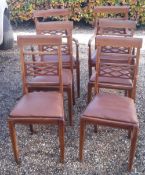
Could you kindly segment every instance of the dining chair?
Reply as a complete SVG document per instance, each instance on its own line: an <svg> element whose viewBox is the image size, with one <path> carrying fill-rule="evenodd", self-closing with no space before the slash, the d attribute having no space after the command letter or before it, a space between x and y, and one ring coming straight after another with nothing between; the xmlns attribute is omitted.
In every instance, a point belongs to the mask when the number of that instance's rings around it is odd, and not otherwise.
<svg viewBox="0 0 145 175"><path fill-rule="evenodd" d="M97 49L95 44L95 37L98 35L108 36L108 35L112 36L129 37L133 37L135 29L136 29L136 23L135 21L125 20L121 20L103 19L99 19L99 31L96 30L98 30L96 26L95 31L91 38L89 39L88 46L88 62L89 78L90 78L92 74L92 70L95 66L96 62L96 57ZM121 48L115 49L116 52L121 52L122 54L123 50L126 54L126 49ZM110 48L105 48L104 46L104 52L115 52Z"/></svg>
<svg viewBox="0 0 145 175"><path fill-rule="evenodd" d="M107 45L106 43L105 48L110 48L115 50L115 52L110 52L110 49L108 52L104 52L104 45L101 49L100 62L105 65L100 68L102 68L102 72L104 72L104 76L100 77L99 78L100 88L106 88L113 89L124 90L125 94L126 95L130 97L133 89L133 84L136 80L135 79L135 74L138 69L139 63L139 57L137 57L135 50L137 49L134 47L128 47L127 49L125 45L120 47L114 46L113 44L111 45ZM96 72L98 71L96 66L95 68L97 70L94 72L89 80L88 85L88 102L92 101L91 100L93 87L94 89L95 87L96 75ZM129 63L134 69L130 70L132 73L130 72L121 67L121 65L127 65L127 67ZM98 44L97 38L98 40L98 37L97 36L96 39L96 48ZM97 66L97 59L100 57L96 55L96 64ZM126 76L126 79L123 80L121 76ZM130 73L133 75L129 77L127 74L130 75ZM133 99L135 100L135 95L134 93ZM126 39L126 37L124 38L120 37L123 39ZM119 37L114 37L114 39L117 38ZM118 50L118 49L120 49L120 53Z"/></svg>
<svg viewBox="0 0 145 175"><path fill-rule="evenodd" d="M95 6L93 10L94 18L94 23L98 30L97 31L98 33L99 29L99 19L102 18L107 18L115 20L119 20L119 19L123 20L127 20L129 19L128 14L129 16L129 7L127 6Z"/></svg>
<svg viewBox="0 0 145 175"><path fill-rule="evenodd" d="M63 23L61 22L51 22L47 23L43 22L39 23L36 24L36 33L38 34L54 36L57 35L61 36L63 41L62 42L61 50L62 52L62 57L63 63L62 61L63 69L63 84L64 90L67 94L68 100L68 108L70 120L70 125L72 125L73 111L73 103L75 104L74 82L73 73L73 68L74 62L72 52L72 35L73 23L68 21L64 21ZM57 55L48 55L46 54L41 57L41 60L48 62L56 62L57 60ZM47 81L47 79L43 80L46 81ZM45 49L47 48L43 48L41 49ZM41 81L41 79L38 80Z"/></svg>
<svg viewBox="0 0 145 175"><path fill-rule="evenodd" d="M56 24L57 22L59 23L58 25L60 28L61 31L61 26L62 25L67 27L67 31L69 30L69 34L72 35L73 25L72 27L72 22L68 21L69 17L72 14L71 9L65 8L67 9L56 9L40 10L34 11L33 16L35 22L36 28L37 31L37 26L39 26L40 22L44 22L45 21L48 25L49 28L51 26L48 24L50 21L44 19L47 19L49 17L53 18L58 17L62 22L59 21L53 21L54 23L53 27L57 25ZM79 44L78 40L74 38L71 35L71 42L72 42L75 49L75 56L73 53L73 67L76 71L76 75L77 89L77 96L80 97L80 68L79 51ZM67 60L65 59L70 60L68 53L66 57L66 55L63 55L62 60L63 58L63 62L65 62ZM59 33L60 34L61 32L62 31L57 32L59 28L56 28L57 31L54 30L51 34L55 34ZM63 32L63 35L68 34L66 33L68 32ZM39 20L40 18L44 20ZM52 20L50 24L52 25ZM64 27L62 27L63 29L64 31ZM72 43L69 47L71 47ZM67 26L71 25L70 26L70 27Z"/></svg>
<svg viewBox="0 0 145 175"><path fill-rule="evenodd" d="M62 163L64 160L64 128L65 123L64 114L63 93L62 70L61 46L62 42L60 36L43 36L39 35L35 36L29 35L31 36L18 36L18 45L20 49L20 59L22 76L23 88L23 95L12 110L9 116L8 121L10 136L12 144L12 148L14 153L15 161L19 164L19 153L17 144L16 131L15 125L19 124L26 125L30 125L32 130L32 124L46 125L50 124L58 126L59 139L60 147L60 159ZM34 82L31 80L35 77L42 77L40 76L50 77L48 76L54 77L58 80L58 84L59 88L58 88L53 91L37 91L29 92L29 87L34 86L47 86L54 87L57 85L50 81L45 82ZM55 62L44 62L40 60L35 61L31 58L35 55L39 57L46 54L52 54L53 52L57 55L58 61L54 63ZM47 51L39 50L39 47L45 45L50 48ZM31 46L35 47L35 51L31 51Z"/></svg>
<svg viewBox="0 0 145 175"><path fill-rule="evenodd" d="M124 21L122 20L115 21L106 19L101 19L99 20L100 30L99 35L103 36L124 37L133 37L134 32L136 27L136 22L127 20ZM120 63L118 64L124 63L128 63L128 57L124 55L129 54L131 54L135 51L130 48L122 47L103 46L102 51L105 54L101 56L101 62ZM94 71L93 68L96 69L97 49L97 45L95 44L94 43L95 47L93 51L92 50L91 43L89 46L89 57L88 66L90 79L88 83L88 102L90 101L92 89L95 85L95 77L96 75ZM134 57L132 56L130 60L129 58L130 64L132 64L134 63ZM108 32L108 29L112 29L114 30L113 34L112 32ZM112 57L111 57L107 55L112 54ZM112 88L114 85L114 83L112 82L113 83ZM119 33L118 31L117 29L119 29ZM122 29L122 33L121 31L120 29ZM115 31L116 28L116 33ZM96 40L95 42L97 42ZM94 73L92 73L93 71ZM126 94L126 91L125 92Z"/></svg>
<svg viewBox="0 0 145 175"><path fill-rule="evenodd" d="M131 143L130 148L129 159L128 170L131 171L136 147L137 139L139 128L139 122L137 117L135 104L134 102L134 98L136 90L136 85L138 68L140 52L140 49L142 45L142 39L136 38L131 38L127 37L125 38L119 37L115 37L97 36L96 38L98 51L97 54L96 72L95 89L96 94L92 100L88 105L82 115L80 119L80 135L79 158L81 162L83 159L83 152L85 133L85 129L88 124L99 125L106 126L128 130L130 134L131 138ZM129 48L136 48L135 55L136 63L132 64L121 64L119 66L114 63L113 64L109 63L105 63L101 62L101 58L100 58L102 54L101 49L105 46L109 45L114 46L121 47L121 46ZM120 87L120 83L127 81L133 77L132 85L132 89L129 97L119 95L103 93L99 93L99 88L103 86L103 81L100 81L101 78L106 78L109 87L110 79L112 84L111 78L119 79L118 84L115 82ZM130 58L132 55L125 55ZM109 67L109 72L107 68L105 67Z"/></svg>

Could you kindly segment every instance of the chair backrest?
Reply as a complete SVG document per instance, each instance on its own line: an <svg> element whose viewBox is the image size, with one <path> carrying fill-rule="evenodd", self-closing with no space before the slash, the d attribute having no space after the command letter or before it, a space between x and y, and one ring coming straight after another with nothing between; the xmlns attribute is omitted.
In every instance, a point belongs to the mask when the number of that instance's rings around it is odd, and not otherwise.
<svg viewBox="0 0 145 175"><path fill-rule="evenodd" d="M119 17L122 19L128 20L126 19L128 19L129 7L127 6L96 6L98 7L94 7L93 13L94 11L95 18L99 17L100 14L107 15L107 17L110 17L115 19L119 19ZM120 15L119 16L118 18L116 15Z"/></svg>
<svg viewBox="0 0 145 175"><path fill-rule="evenodd" d="M33 36L35 35L32 35L28 36L18 36L18 40L17 41L20 48L20 57L22 74L23 88L23 92L26 93L28 92L29 85L33 83L32 82L31 79L38 76L55 76L58 80L59 91L63 94L62 72L62 65L61 50L61 46L62 40L60 36L47 36L39 35ZM45 62L41 61L41 56L46 55L53 55L53 54L57 55L58 61L56 62ZM55 85L51 82L47 82L47 87L52 87ZM46 45L47 49L48 50L41 50L38 48L42 46L45 47ZM44 86L46 85L46 82L41 82L41 85ZM34 55L35 56L35 60L33 60ZM33 51L32 49L33 46Z"/></svg>
<svg viewBox="0 0 145 175"><path fill-rule="evenodd" d="M136 28L136 23L135 21L127 20L117 20L103 19L99 19L99 29L98 34L100 35L104 35L123 36L132 37Z"/></svg>
<svg viewBox="0 0 145 175"><path fill-rule="evenodd" d="M60 21L58 22L40 22L36 23L36 33L39 34L47 35L51 36L55 36L57 35L62 37L63 38L61 48L62 55L69 55L71 67L73 65L72 52L73 52L72 49L72 34L73 26L73 22L69 21L65 21L61 22Z"/></svg>
<svg viewBox="0 0 145 175"><path fill-rule="evenodd" d="M106 18L112 19L112 17L115 21L115 19L120 20L118 19L126 20L128 19L129 7L127 6L97 6L96 8L95 6L93 12L95 17L94 20L95 18L94 24L97 29L97 34L99 30L99 18L103 18L101 17L105 18L108 17Z"/></svg>
<svg viewBox="0 0 145 175"><path fill-rule="evenodd" d="M44 19L50 17L58 17L62 20L68 20L68 18L71 14L71 10L66 8L67 9L55 9L41 10L37 10L33 12L33 16L35 21L35 25L39 20L39 18L43 18Z"/></svg>
<svg viewBox="0 0 145 175"><path fill-rule="evenodd" d="M101 85L100 83L99 85L99 79L103 77L110 78L117 78L121 80L125 79L129 79L132 80L133 91L132 92L131 96L134 100L135 97L136 85L138 70L140 53L140 49L142 46L142 39L136 38L124 37L126 38L120 37L116 37L96 36L97 55L96 62L96 92L98 92L98 90ZM111 54L113 53L105 53L101 50L105 47L111 47L124 47L128 48L133 51L134 49L134 52L127 53L125 54L117 53ZM122 57L126 57L128 60L128 62L122 64L116 63L111 63L110 64L109 59L112 59L112 57L117 57L115 58ZM104 57L105 55L108 59L108 62L102 62L101 59L102 55ZM130 60L131 60L134 59L134 64L131 64Z"/></svg>

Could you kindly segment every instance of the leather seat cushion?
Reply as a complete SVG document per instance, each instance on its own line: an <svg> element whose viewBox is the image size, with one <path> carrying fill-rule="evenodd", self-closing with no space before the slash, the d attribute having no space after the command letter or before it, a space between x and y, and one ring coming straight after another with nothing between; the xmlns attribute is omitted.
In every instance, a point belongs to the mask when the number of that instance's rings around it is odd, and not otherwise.
<svg viewBox="0 0 145 175"><path fill-rule="evenodd" d="M115 56L115 54L110 56L106 55L102 55L101 58L102 61L112 63L127 63L128 61L128 59L127 58L122 56L123 55L119 56ZM91 61L94 66L96 65L96 58L97 50L95 50L92 52Z"/></svg>
<svg viewBox="0 0 145 175"><path fill-rule="evenodd" d="M37 76L33 78L32 77L31 82L30 80L28 84L31 86L38 86L36 85L41 86L45 85L43 84L47 85L48 82L48 85L52 83L52 84L56 84L56 86L59 82L59 77L57 76ZM70 69L63 69L62 72L63 85L72 85L72 74Z"/></svg>
<svg viewBox="0 0 145 175"><path fill-rule="evenodd" d="M111 94L97 94L94 98L89 104L86 109L83 115L83 116L88 117L98 118L100 119L111 120L121 122L134 123L134 124L138 123L138 119L137 118L135 105L133 99L127 97Z"/></svg>
<svg viewBox="0 0 145 175"><path fill-rule="evenodd" d="M132 88L133 84L131 79L116 78L112 77L114 78L110 77L99 77L99 82L100 84L104 84L105 86L105 84L120 85ZM96 73L93 73L90 79L90 82L93 83L94 82L95 84L96 77Z"/></svg>
<svg viewBox="0 0 145 175"><path fill-rule="evenodd" d="M51 55L47 56L49 55L44 55L42 58L43 61L48 61L46 62L50 61L54 61L53 62L58 60L58 56L56 55ZM65 63L69 63L70 61L70 55L62 55L62 62ZM76 59L75 58L75 57L72 57L75 64Z"/></svg>
<svg viewBox="0 0 145 175"><path fill-rule="evenodd" d="M64 117L63 98L62 94L58 92L33 92L25 95L20 99L10 114L10 117L31 117L29 118L36 117L43 117L47 118L48 117L57 118Z"/></svg>

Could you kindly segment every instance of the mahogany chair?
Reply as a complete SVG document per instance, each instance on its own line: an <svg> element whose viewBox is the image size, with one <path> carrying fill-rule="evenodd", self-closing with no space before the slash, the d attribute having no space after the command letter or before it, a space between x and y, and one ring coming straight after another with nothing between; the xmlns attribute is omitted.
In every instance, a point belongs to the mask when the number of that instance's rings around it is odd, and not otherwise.
<svg viewBox="0 0 145 175"><path fill-rule="evenodd" d="M124 90L126 95L130 97L134 88L133 85L134 82L136 82L135 77L136 71L138 70L139 62L139 58L136 54L138 53L136 51L135 53L136 47L128 47L127 49L125 44L119 47L116 46L115 46L112 42L110 46L108 42L108 46L106 43L105 48L113 49L116 50L116 47L117 47L117 51L118 53L112 51L112 53L108 52L104 52L104 45L101 49L101 55L99 56L96 55L96 65L99 57L101 63L102 63L101 72L103 76L100 76L99 78L100 88L106 88L113 89ZM96 71L92 74L92 75L88 83L88 102L90 102L92 94L92 90L95 86L96 76L97 75L96 72L99 71L96 66ZM128 65L129 65L133 68L131 70L127 70ZM96 48L98 44L97 38L98 40L98 37L97 36L96 39ZM120 39L125 41L126 38L120 38L119 36ZM116 42L115 38L119 38L118 37L114 37L114 42ZM127 67L126 68L121 66L127 65ZM135 101L135 93L133 97ZM130 38L131 41L134 38ZM120 52L118 52L118 49L120 49ZM124 78L125 76L125 79L121 79Z"/></svg>
<svg viewBox="0 0 145 175"><path fill-rule="evenodd" d="M62 32L62 36L67 35L68 30L69 31L69 35L73 35L72 34L73 26L72 22L69 22L68 19L71 14L71 10L69 9L50 9L46 10L40 10L34 11L33 15L36 27L36 31L40 23L41 22L45 21L46 18L51 17L59 17L59 18L62 22L59 21L51 22L51 23L47 21L47 23L49 28L51 24L52 26L53 25L54 29L56 29L56 32L55 30L51 32L52 36L54 33L54 35L58 33L60 34ZM73 67L76 71L76 75L77 89L77 96L80 97L80 68L79 51L79 45L78 40L74 38L71 36L71 41L75 47L75 51L76 55L74 57L74 55L72 56L73 62ZM63 54L63 58L62 56L63 62L70 61L69 54ZM69 47L72 47L72 44L70 44ZM61 26L62 24L62 28L63 32L61 30ZM60 31L58 31L58 27L60 28ZM64 31L64 30L66 26L66 31ZM44 20L39 20L41 18ZM50 23L50 25L49 25L48 23ZM54 26L53 23L53 22L54 22ZM58 22L58 26L57 25ZM70 24L70 28L69 26ZM55 27L56 25L57 27Z"/></svg>
<svg viewBox="0 0 145 175"><path fill-rule="evenodd" d="M128 37L132 37L134 33L135 27L136 29L136 24L134 21L130 21L128 20L124 21L120 20L116 21L105 19L100 19L99 22L100 28L99 35L104 36L111 36ZM102 52L104 52L104 56L101 56L101 61L103 62L107 62L109 61L111 63L115 62L116 63L124 63L128 62L128 57L124 56L127 54L129 54L132 52L130 51L134 52L133 50L123 47L118 47L106 46L102 48ZM95 84L95 73L91 73L93 72L93 67L95 70L97 54L97 49L95 49L92 51L91 45L90 43L89 52L89 58L88 63L90 80L88 84L88 101L90 101L90 99L91 91ZM109 29L110 29L114 28L113 34L111 31L111 29L109 33L108 30ZM131 64L133 64L134 60L133 56L132 59L130 61ZM112 54L112 59L111 56L109 59L107 54ZM118 31L117 29L119 29L119 33ZM120 29L122 29L122 33L121 31ZM95 48L97 47L95 44ZM115 30L116 28L116 32ZM97 42L96 40L95 42ZM106 56L105 54L106 52ZM120 54L122 55L119 55Z"/></svg>
<svg viewBox="0 0 145 175"><path fill-rule="evenodd" d="M18 164L19 162L19 153L17 145L16 133L15 124L23 124L32 126L32 124L46 124L44 125L50 124L57 125L58 127L59 138L60 146L60 158L62 163L64 160L64 127L65 123L64 116L63 93L62 70L61 46L62 42L61 37L57 36L42 36L39 35L35 36L18 36L18 44L20 48L20 58L22 74L23 88L24 93L21 99L17 103L13 110L12 110L8 119L9 128L11 141L15 159ZM52 87L57 85L50 81L44 82L33 82L32 79L37 76L39 77L44 76L49 77L47 76L55 77L58 81L58 86L57 90L44 92L42 91L29 92L29 87L37 85L42 86L48 86ZM57 53L58 62L43 62L39 60L37 62L32 60L33 55L40 56L46 54L52 54L54 51L56 55ZM43 45L50 46L50 50L44 51L39 51L38 47ZM31 52L31 45L35 45L35 51ZM53 46L53 50L52 52L52 48Z"/></svg>
<svg viewBox="0 0 145 175"><path fill-rule="evenodd" d="M92 47L92 45L94 46L92 42L96 41L95 40L95 36L100 35L108 36L108 35L124 37L133 37L134 32L136 28L136 22L128 20L119 20L103 19L99 19L99 30L98 34L96 34L97 29L96 27L94 35L90 38L90 39L88 43L88 61L89 77L92 75L92 68L95 67L96 57L97 48ZM107 49L107 52L112 52L112 50L111 49ZM122 52L123 50L121 49L120 51L120 49L116 51L118 52ZM105 47L104 49L104 53L106 51Z"/></svg>
<svg viewBox="0 0 145 175"><path fill-rule="evenodd" d="M113 6L97 6L99 7L94 7L94 11L95 21L95 28L94 33L90 39L89 38L88 47L88 61L89 79L92 74L92 68L95 67L94 60L94 59L96 56L96 48L93 48L92 45L94 46L94 42L96 34L97 35L109 35L128 36L132 36L136 26L136 23L132 21L129 21L128 18L129 7L125 6L121 7ZM106 16L102 18L102 14ZM115 16L119 14L119 17ZM106 23L106 27L105 25Z"/></svg>
<svg viewBox="0 0 145 175"><path fill-rule="evenodd" d="M140 54L140 49L142 45L142 39L131 38L111 37L97 36L97 49L98 47L97 57L98 57L96 65L96 75L95 88L96 94L93 99L88 105L82 115L80 119L80 137L79 158L81 162L83 158L83 150L85 134L85 128L87 124L100 125L107 126L117 128L128 130L131 135L131 142L129 158L128 170L131 171L134 157L135 153L137 139L139 127L139 124L137 116L134 102L134 98L136 89L136 84L139 58ZM120 64L120 67L116 66L110 63L102 63L100 58L102 54L101 52L101 48L108 45L120 47L123 46L131 48L136 48L135 59L136 57L136 63L132 65L130 64ZM109 71L111 66L115 71L114 75L112 72L112 77L121 79L122 82L127 81L133 75L132 89L130 97L126 97L113 94L107 94L99 93L99 88L102 87L103 82L100 82L100 78L103 77L108 78L108 85L109 83L111 72L104 72L104 66L109 66ZM123 73L119 70L123 69Z"/></svg>
<svg viewBox="0 0 145 175"><path fill-rule="evenodd" d="M68 21L64 22L51 22L47 23L43 22L39 23L36 24L36 30L37 34L47 35L54 36L58 35L61 36L64 41L62 42L61 49L63 64L62 62L63 68L63 84L64 90L67 94L68 100L68 108L70 119L70 125L72 125L73 107L73 103L75 103L74 87L73 70L73 66L74 62L72 52L72 35L73 23ZM48 62L56 62L57 60L57 55L53 54L54 55L50 55L44 54L46 55L41 56L41 60ZM47 80L47 79L43 79L43 81L48 81ZM40 49L48 49L44 47ZM39 80L36 81L42 81L39 77Z"/></svg>
<svg viewBox="0 0 145 175"><path fill-rule="evenodd" d="M118 19L124 20L128 20L129 8L128 6L96 6L95 8L94 6L93 12L94 16L94 20L95 26L98 28L97 33L99 30L99 19L103 17L103 18L107 18L115 20L120 20Z"/></svg>

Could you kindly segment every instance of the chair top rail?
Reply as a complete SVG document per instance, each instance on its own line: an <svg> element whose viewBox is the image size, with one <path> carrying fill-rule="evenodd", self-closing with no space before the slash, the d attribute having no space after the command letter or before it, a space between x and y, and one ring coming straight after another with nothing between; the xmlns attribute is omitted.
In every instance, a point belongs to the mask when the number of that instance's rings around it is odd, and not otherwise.
<svg viewBox="0 0 145 175"><path fill-rule="evenodd" d="M136 29L136 21L124 20L119 20L105 19L99 19L99 27L102 28L110 28L108 27L113 28L125 28L132 29Z"/></svg>
<svg viewBox="0 0 145 175"><path fill-rule="evenodd" d="M109 13L113 13L117 14L120 13L124 13L128 14L129 10L129 7L127 6L96 6L98 7L94 7L94 13L107 13L105 14Z"/></svg>
<svg viewBox="0 0 145 175"><path fill-rule="evenodd" d="M17 38L17 42L19 46L30 45L34 44L39 45L56 45L58 46L62 44L62 41L61 36L55 36L39 35L35 36L37 35L29 35L27 36L21 35L20 34Z"/></svg>
<svg viewBox="0 0 145 175"><path fill-rule="evenodd" d="M37 22L36 25L36 30L39 31L37 30L41 31L46 30L46 31L55 29L64 30L73 30L73 22L69 21L62 21L64 22L60 21L56 21L58 22L55 21L53 22Z"/></svg>
<svg viewBox="0 0 145 175"><path fill-rule="evenodd" d="M71 10L66 8L67 9L55 9L41 10L37 10L33 12L33 17L36 18L42 17L45 18L51 16L66 16L71 15Z"/></svg>
<svg viewBox="0 0 145 175"><path fill-rule="evenodd" d="M141 48L142 46L142 39L140 38L136 38L124 37L126 38L122 37L124 38L120 37L114 37L108 36L110 37L102 36L96 36L96 46L107 46L122 47L126 47Z"/></svg>

